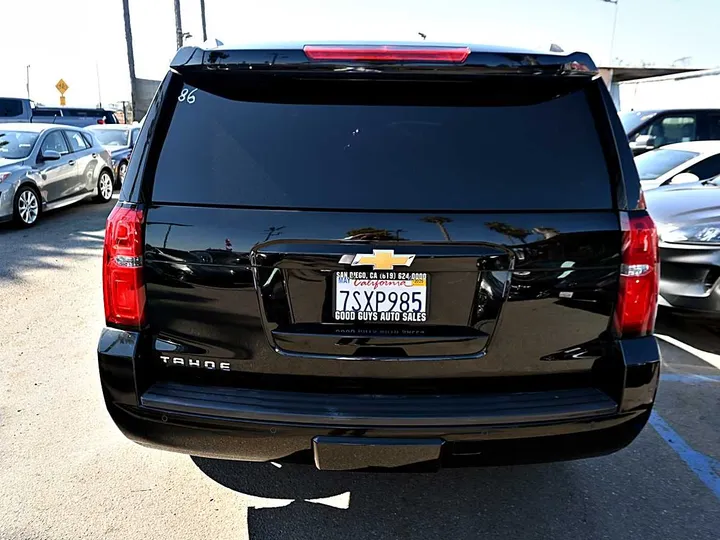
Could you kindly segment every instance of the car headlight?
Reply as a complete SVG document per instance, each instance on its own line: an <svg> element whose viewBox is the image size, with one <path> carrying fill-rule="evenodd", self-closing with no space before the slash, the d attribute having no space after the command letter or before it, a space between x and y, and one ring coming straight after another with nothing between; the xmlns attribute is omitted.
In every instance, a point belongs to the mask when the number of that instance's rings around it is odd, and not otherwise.
<svg viewBox="0 0 720 540"><path fill-rule="evenodd" d="M704 224L681 226L665 225L658 228L661 241L669 243L708 244L716 244L720 245L720 223L708 223Z"/></svg>

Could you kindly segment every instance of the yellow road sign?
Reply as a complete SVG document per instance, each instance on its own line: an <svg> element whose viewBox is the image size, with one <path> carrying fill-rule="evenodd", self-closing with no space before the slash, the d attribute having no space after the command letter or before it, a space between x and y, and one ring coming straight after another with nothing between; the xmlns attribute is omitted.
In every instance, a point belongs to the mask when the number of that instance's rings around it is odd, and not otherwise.
<svg viewBox="0 0 720 540"><path fill-rule="evenodd" d="M66 100L65 96L61 95L60 98L60 104L61 106L65 106L66 104Z"/></svg>
<svg viewBox="0 0 720 540"><path fill-rule="evenodd" d="M60 79L56 84L55 86L62 96L69 88L69 87L66 82L62 79Z"/></svg>

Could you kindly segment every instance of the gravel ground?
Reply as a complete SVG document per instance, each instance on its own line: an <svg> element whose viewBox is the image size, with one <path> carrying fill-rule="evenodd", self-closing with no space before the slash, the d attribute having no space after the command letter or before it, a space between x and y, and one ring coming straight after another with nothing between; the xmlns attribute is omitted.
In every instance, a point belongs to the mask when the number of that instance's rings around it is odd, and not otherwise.
<svg viewBox="0 0 720 540"><path fill-rule="evenodd" d="M654 421L628 449L612 456L583 461L533 466L443 471L429 475L379 475L315 472L309 466L234 463L196 458L141 448L123 438L106 415L98 383L95 348L102 321L100 259L104 221L111 207L86 204L48 214L30 231L0 225L0 497L0 538L5 539L223 539L428 538L616 539L635 538L719 539L720 533L720 369L669 342L662 342L665 367ZM706 352L720 367L720 339L715 331L666 318L661 320L659 332Z"/></svg>

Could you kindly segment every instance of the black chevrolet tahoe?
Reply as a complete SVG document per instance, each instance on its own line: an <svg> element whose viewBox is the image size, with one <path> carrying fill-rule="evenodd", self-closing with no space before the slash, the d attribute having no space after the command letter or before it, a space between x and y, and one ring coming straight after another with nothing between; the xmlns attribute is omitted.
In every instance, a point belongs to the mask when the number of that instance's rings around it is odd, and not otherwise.
<svg viewBox="0 0 720 540"><path fill-rule="evenodd" d="M607 454L627 446L641 431L652 411L661 361L653 331L658 290L657 236L645 207L631 153L618 116L595 65L585 53L561 54L460 45L423 44L297 44L179 49L147 115L118 202L107 221L103 261L105 324L98 346L99 373L107 409L123 434L143 445L201 456L252 461L307 462L322 470L359 469L425 470L437 467L549 461Z"/></svg>

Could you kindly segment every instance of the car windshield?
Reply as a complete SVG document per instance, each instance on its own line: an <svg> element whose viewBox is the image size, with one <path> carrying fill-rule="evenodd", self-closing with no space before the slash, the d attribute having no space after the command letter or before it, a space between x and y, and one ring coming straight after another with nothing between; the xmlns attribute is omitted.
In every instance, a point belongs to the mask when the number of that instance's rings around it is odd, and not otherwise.
<svg viewBox="0 0 720 540"><path fill-rule="evenodd" d="M25 158L31 153L39 134L32 132L10 131L4 131L0 130L0 158L11 159L21 159Z"/></svg>
<svg viewBox="0 0 720 540"><path fill-rule="evenodd" d="M629 134L646 121L656 116L657 112L643 111L633 111L629 112L620 112L619 115L620 119L626 134Z"/></svg>
<svg viewBox="0 0 720 540"><path fill-rule="evenodd" d="M128 146L128 136L129 130L121 129L92 129L92 132L103 146Z"/></svg>
<svg viewBox="0 0 720 540"><path fill-rule="evenodd" d="M687 151L664 149L658 149L640 155L635 158L635 163L639 174L640 180L654 180L695 157L699 155L699 153Z"/></svg>

